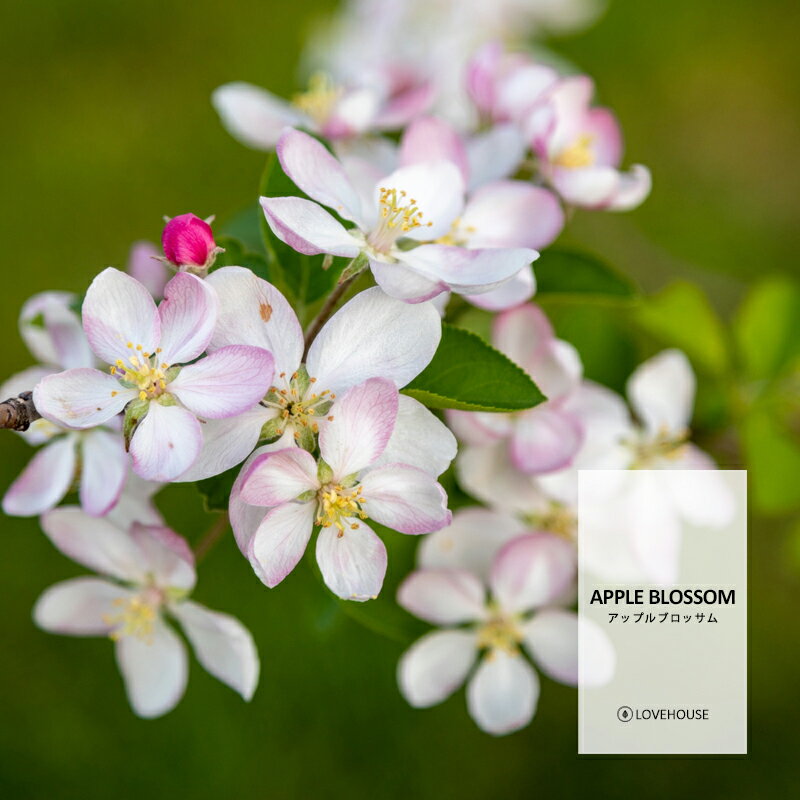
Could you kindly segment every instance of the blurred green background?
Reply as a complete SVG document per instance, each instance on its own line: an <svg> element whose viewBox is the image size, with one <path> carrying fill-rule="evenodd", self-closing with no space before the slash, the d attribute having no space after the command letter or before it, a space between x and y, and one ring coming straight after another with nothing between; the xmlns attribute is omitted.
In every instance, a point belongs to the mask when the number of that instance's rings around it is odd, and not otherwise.
<svg viewBox="0 0 800 800"><path fill-rule="evenodd" d="M380 637L344 616L304 565L275 591L263 588L228 537L201 563L197 600L239 616L254 632L262 657L261 686L249 707L193 663L188 694L176 711L159 721L138 721L129 711L108 642L54 637L35 630L29 612L41 589L81 571L54 551L33 520L4 519L0 587L4 597L0 670L0 795L4 798L430 797L635 796L775 797L797 791L797 675L798 548L793 556L787 516L753 519L750 536L750 755L745 759L579 759L576 755L577 692L545 680L537 718L527 730L497 741L479 732L465 714L463 693L431 711L411 711L395 689L394 668L403 644ZM132 2L43 0L5 7L2 35L2 239L6 262L2 309L2 376L31 363L15 331L18 308L31 293L52 287L81 290L104 265L123 265L131 241L159 236L162 216L190 211L223 219L254 200L264 156L237 145L221 128L209 103L210 90L226 80L245 79L289 93L307 26L330 2L140 0ZM602 100L617 109L626 133L628 158L651 165L656 183L651 199L632 215L578 214L567 237L635 276L650 291L679 276L703 285L722 314L729 315L750 282L770 274L798 274L796 224L800 201L797 137L800 5L791 1L683 0L661 3L612 0L603 19L587 32L548 43L596 78ZM173 526L195 542L209 523L191 486L167 490L160 502ZM4 490L31 453L21 439L4 434L0 484Z"/></svg>

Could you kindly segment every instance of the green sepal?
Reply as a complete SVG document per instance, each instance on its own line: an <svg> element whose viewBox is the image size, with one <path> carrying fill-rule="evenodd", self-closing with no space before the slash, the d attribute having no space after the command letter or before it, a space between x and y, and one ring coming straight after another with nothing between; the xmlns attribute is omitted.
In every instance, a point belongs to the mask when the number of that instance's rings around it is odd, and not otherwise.
<svg viewBox="0 0 800 800"><path fill-rule="evenodd" d="M177 399L173 395L166 393L159 396L155 401L160 405L166 407L176 406L178 403Z"/></svg>
<svg viewBox="0 0 800 800"><path fill-rule="evenodd" d="M367 254L362 250L343 270L339 279L338 283L342 283L358 275L366 269L369 265L369 260Z"/></svg>
<svg viewBox="0 0 800 800"><path fill-rule="evenodd" d="M259 438L259 443L266 441L271 441L280 437L283 433L285 425L285 421L283 417L279 415L267 421L262 427Z"/></svg>
<svg viewBox="0 0 800 800"><path fill-rule="evenodd" d="M140 422L146 415L149 409L150 400L135 399L128 403L125 408L123 422L123 432L126 452L129 450L130 442L136 428Z"/></svg>
<svg viewBox="0 0 800 800"><path fill-rule="evenodd" d="M298 446L312 454L316 447L315 436L313 430L308 426L296 425L294 437Z"/></svg>
<svg viewBox="0 0 800 800"><path fill-rule="evenodd" d="M298 369L293 380L294 388L297 389L299 398L303 398L310 385L310 379L306 367L303 363Z"/></svg>
<svg viewBox="0 0 800 800"><path fill-rule="evenodd" d="M333 470L324 460L320 458L318 464L318 468L317 473L320 484L325 485L329 483L333 480Z"/></svg>

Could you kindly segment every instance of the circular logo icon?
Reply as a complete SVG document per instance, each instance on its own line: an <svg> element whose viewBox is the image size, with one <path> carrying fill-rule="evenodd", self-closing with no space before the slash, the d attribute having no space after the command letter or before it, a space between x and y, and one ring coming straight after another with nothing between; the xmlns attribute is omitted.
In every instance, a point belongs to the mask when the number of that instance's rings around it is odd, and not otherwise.
<svg viewBox="0 0 800 800"><path fill-rule="evenodd" d="M628 722L632 720L633 716L632 709L628 706L621 706L617 712L617 716L620 721L624 722Z"/></svg>

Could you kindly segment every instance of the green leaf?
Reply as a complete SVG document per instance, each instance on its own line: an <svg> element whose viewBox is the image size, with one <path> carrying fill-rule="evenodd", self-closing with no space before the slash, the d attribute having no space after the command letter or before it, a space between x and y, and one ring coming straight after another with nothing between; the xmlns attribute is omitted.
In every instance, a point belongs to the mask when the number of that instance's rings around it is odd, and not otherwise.
<svg viewBox="0 0 800 800"><path fill-rule="evenodd" d="M260 226L263 215L260 205L256 202L236 214L219 227L219 234L240 241L248 251L261 253L263 246Z"/></svg>
<svg viewBox="0 0 800 800"><path fill-rule="evenodd" d="M729 363L729 350L724 326L702 290L693 284L680 281L670 285L657 294L650 297L634 312L636 320L641 327L666 344L682 349L696 366L714 375L721 375L727 370Z"/></svg>
<svg viewBox="0 0 800 800"><path fill-rule="evenodd" d="M266 260L264 256L247 248L244 243L230 236L221 235L216 238L217 245L224 248L224 252L218 255L211 272L226 266L236 266L247 267L260 277L266 280L270 278Z"/></svg>
<svg viewBox="0 0 800 800"><path fill-rule="evenodd" d="M569 250L547 249L534 264L537 286L537 296L560 295L611 300L634 300L638 295L638 290L631 280L592 255Z"/></svg>
<svg viewBox="0 0 800 800"><path fill-rule="evenodd" d="M733 331L736 344L746 375L757 380L773 378L800 356L800 284L787 278L776 277L767 280L753 287L743 302L734 320Z"/></svg>
<svg viewBox="0 0 800 800"><path fill-rule="evenodd" d="M509 412L531 408L546 399L531 378L521 368L474 333L443 323L441 342L430 364L403 391L431 408L444 408L479 411Z"/></svg>
<svg viewBox="0 0 800 800"><path fill-rule="evenodd" d="M196 482L196 486L203 498L206 511L227 511L230 495L233 485L240 470L240 465L218 475Z"/></svg>

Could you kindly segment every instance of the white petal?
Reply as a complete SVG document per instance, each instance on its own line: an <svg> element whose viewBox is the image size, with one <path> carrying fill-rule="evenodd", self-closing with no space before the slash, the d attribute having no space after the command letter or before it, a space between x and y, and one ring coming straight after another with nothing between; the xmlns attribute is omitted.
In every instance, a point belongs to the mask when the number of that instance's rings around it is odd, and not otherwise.
<svg viewBox="0 0 800 800"><path fill-rule="evenodd" d="M157 356L159 362L164 362L170 365L187 363L198 357L206 348L211 338L217 319L219 300L213 288L204 281L192 274L182 272L175 275L166 285L164 291L164 299L159 306L158 311L161 325L160 351Z"/></svg>
<svg viewBox="0 0 800 800"><path fill-rule="evenodd" d="M5 494L2 505L4 512L11 516L35 516L56 506L63 498L70 488L75 477L76 465L76 442L74 436L70 435L59 438L46 445L36 453Z"/></svg>
<svg viewBox="0 0 800 800"><path fill-rule="evenodd" d="M358 294L342 307L325 325L310 347L307 362L309 375L318 379L318 387L339 393L372 377L381 377L393 380L398 389L408 383L426 367L437 349L441 336L441 320L436 310L428 305L410 305L389 297L380 288L371 288Z"/></svg>
<svg viewBox="0 0 800 800"><path fill-rule="evenodd" d="M248 543L246 554L256 574L268 587L272 588L280 583L295 567L306 550L313 529L316 510L316 504L312 502L303 503L287 502L270 510L260 523Z"/></svg>
<svg viewBox="0 0 800 800"><path fill-rule="evenodd" d="M167 482L176 479L190 467L198 456L202 448L202 434L200 424L195 416L185 409L178 406L163 406L157 402L150 402L147 414L138 425L131 440L130 450L133 460L133 468L143 479Z"/></svg>
<svg viewBox="0 0 800 800"><path fill-rule="evenodd" d="M117 502L105 518L118 527L127 530L131 523L136 521L146 525L160 525L164 522L163 518L153 502L152 496L162 488L162 484L143 480L133 472L129 472L127 476L123 491Z"/></svg>
<svg viewBox="0 0 800 800"><path fill-rule="evenodd" d="M438 625L452 625L481 619L486 615L485 604L485 591L482 583L475 575L463 569L425 569L413 572L402 582L398 590L397 601L406 610L423 620Z"/></svg>
<svg viewBox="0 0 800 800"><path fill-rule="evenodd" d="M243 478L241 489L242 499L249 504L269 507L279 505L293 500L305 492L318 489L320 485L317 475L317 463L312 455L300 447L289 447L278 451L261 454L251 462Z"/></svg>
<svg viewBox="0 0 800 800"><path fill-rule="evenodd" d="M161 525L144 525L134 521L130 529L130 535L141 550L148 572L159 587L180 589L186 591L193 589L196 582L195 562L193 553L185 539L173 531Z"/></svg>
<svg viewBox="0 0 800 800"><path fill-rule="evenodd" d="M114 600L124 599L132 594L128 589L101 579L81 577L61 582L49 587L37 600L33 610L34 621L41 628L50 632L78 636L98 636L107 635L113 626L104 621L104 617L114 611Z"/></svg>
<svg viewBox="0 0 800 800"><path fill-rule="evenodd" d="M122 411L129 401L137 396L136 390L124 388L116 378L91 368L78 368L46 377L35 387L33 397L35 406L42 416L53 422L77 429L90 428L101 424Z"/></svg>
<svg viewBox="0 0 800 800"><path fill-rule="evenodd" d="M401 692L407 701L416 708L428 707L444 701L463 683L473 664L477 653L474 633L452 630L431 632L419 639L403 655L398 665L398 681Z"/></svg>
<svg viewBox="0 0 800 800"><path fill-rule="evenodd" d="M154 354L160 338L160 322L154 301L146 287L127 274L110 267L103 271L95 278L87 291L82 310L83 326L92 349L99 358L110 365L120 358L127 364L132 351L127 345L141 345L143 351Z"/></svg>
<svg viewBox="0 0 800 800"><path fill-rule="evenodd" d="M649 196L652 186L652 179L650 171L644 165L632 165L628 173L620 173L618 187L610 202L604 207L608 210L619 211L626 211L637 207Z"/></svg>
<svg viewBox="0 0 800 800"><path fill-rule="evenodd" d="M123 676L129 701L135 713L140 717L153 718L163 715L175 707L185 692L188 675L188 664L185 646L178 636L160 619L154 626L152 636L146 641L133 636L124 636L116 644L116 657L119 668Z"/></svg>
<svg viewBox="0 0 800 800"><path fill-rule="evenodd" d="M426 304L426 301L436 299L447 290L447 285L442 281L424 276L412 268L401 263L387 263L370 258L370 267L376 283L388 296L412 304Z"/></svg>
<svg viewBox="0 0 800 800"><path fill-rule="evenodd" d="M397 418L390 440L375 465L399 463L423 469L436 477L448 468L457 451L457 443L452 433L436 416L416 399L400 394Z"/></svg>
<svg viewBox="0 0 800 800"><path fill-rule="evenodd" d="M541 669L551 678L570 685L578 685L578 618L574 612L558 609L545 609L536 614L524 626L524 643L533 658Z"/></svg>
<svg viewBox="0 0 800 800"><path fill-rule="evenodd" d="M63 368L58 350L48 325L46 315L52 309L68 309L76 303L78 299L76 295L70 292L54 291L46 291L34 295L27 300L21 308L18 322L20 333L27 347L36 360L42 363ZM86 362L79 366L88 366L91 362ZM44 320L44 327L39 323ZM87 355L91 357L90 350Z"/></svg>
<svg viewBox="0 0 800 800"><path fill-rule="evenodd" d="M252 635L237 619L229 615L212 611L190 600L172 606L171 612L180 622L200 663L212 675L235 690L247 701L251 699L258 682L259 672L259 658Z"/></svg>
<svg viewBox="0 0 800 800"><path fill-rule="evenodd" d="M695 377L688 359L681 351L672 349L654 356L636 369L629 379L627 390L632 407L651 435L665 434L684 435L691 419L695 390Z"/></svg>
<svg viewBox="0 0 800 800"><path fill-rule="evenodd" d="M565 592L576 576L576 552L573 544L554 534L546 533L530 533L514 539L504 546L497 556L491 570L490 583L493 595L505 611L518 612L529 610L550 603Z"/></svg>
<svg viewBox="0 0 800 800"><path fill-rule="evenodd" d="M424 569L433 568L464 569L484 580L488 580L491 565L497 552L509 541L525 533L526 527L513 516L479 507L470 507L455 512L451 525L425 537L420 544L417 554L418 566Z"/></svg>
<svg viewBox="0 0 800 800"><path fill-rule="evenodd" d="M526 302L536 293L536 282L533 270L530 266L522 269L514 276L496 288L482 294L472 295L467 295L468 301L478 307L490 311L500 311L516 307Z"/></svg>
<svg viewBox="0 0 800 800"><path fill-rule="evenodd" d="M258 87L244 82L232 82L219 87L212 93L212 102L228 132L244 144L257 149L270 150L274 148L284 128L289 125L302 124L304 118L289 103Z"/></svg>
<svg viewBox="0 0 800 800"><path fill-rule="evenodd" d="M562 469L570 465L579 450L583 441L583 429L578 420L547 403L521 413L516 419L509 450L512 462L520 471L530 474L547 473Z"/></svg>
<svg viewBox="0 0 800 800"><path fill-rule="evenodd" d="M319 446L322 457L333 470L335 480L339 480L356 473L376 462L385 449L394 429L399 403L397 388L390 380L373 378L349 389L344 395L336 400L329 412L328 420L319 432Z"/></svg>
<svg viewBox="0 0 800 800"><path fill-rule="evenodd" d="M522 136L516 125L510 124L496 126L485 132L472 136L467 143L467 153L470 177L469 188L474 189L492 181L508 177L516 172L525 155L526 147Z"/></svg>
<svg viewBox="0 0 800 800"><path fill-rule="evenodd" d="M300 364L303 352L303 332L295 313L284 296L273 286L244 267L225 267L211 273L206 281L217 291L220 302L219 314L209 350L214 350L224 346L245 344L260 347L272 353L274 359L276 376L284 373L289 376L296 371Z"/></svg>
<svg viewBox="0 0 800 800"><path fill-rule="evenodd" d="M318 535L316 549L316 558L325 583L332 592L341 598L362 602L377 597L382 586L387 566L386 548L381 540L367 525L357 520L345 521L356 528L347 527L341 532L335 527L323 528Z"/></svg>
<svg viewBox="0 0 800 800"><path fill-rule="evenodd" d="M528 724L535 714L540 688L536 673L520 654L510 654L500 650L492 650L483 659L467 686L467 701L469 713L480 728L491 735L503 735L519 729Z"/></svg>
<svg viewBox="0 0 800 800"><path fill-rule="evenodd" d="M115 505L123 489L129 469L129 462L121 434L102 430L92 430L82 435L81 458L82 462L79 493L82 508L88 513L95 516L103 516Z"/></svg>
<svg viewBox="0 0 800 800"><path fill-rule="evenodd" d="M682 518L693 525L721 529L730 525L736 514L736 497L720 472L713 469L701 469L691 470L675 469L663 477L673 502Z"/></svg>
<svg viewBox="0 0 800 800"><path fill-rule="evenodd" d="M77 507L62 507L48 512L41 517L42 528L53 543L64 555L93 570L121 580L137 583L144 581L148 568L144 555L130 535L104 519L90 516Z"/></svg>
<svg viewBox="0 0 800 800"><path fill-rule="evenodd" d="M552 347L555 337L551 324L542 309L532 304L527 304L517 308L509 309L495 318L492 330L492 341L493 345L530 374L542 360Z"/></svg>

